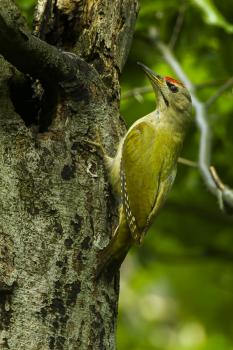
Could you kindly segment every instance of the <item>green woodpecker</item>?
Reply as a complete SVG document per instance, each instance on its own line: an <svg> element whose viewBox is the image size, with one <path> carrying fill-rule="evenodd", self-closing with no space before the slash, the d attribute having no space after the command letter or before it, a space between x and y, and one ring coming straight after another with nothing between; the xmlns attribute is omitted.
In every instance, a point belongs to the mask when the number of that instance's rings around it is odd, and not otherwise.
<svg viewBox="0 0 233 350"><path fill-rule="evenodd" d="M185 86L180 82L169 77L162 77L140 63L141 66L149 78L157 97L157 106L156 110L138 120L131 126L119 145L115 158L110 158L101 146L113 191L120 199L119 224L109 244L99 253L98 275L106 267L113 271L119 268L131 246L135 243L141 243L145 234L167 197L176 176L177 163L187 128L191 119L191 97Z"/></svg>

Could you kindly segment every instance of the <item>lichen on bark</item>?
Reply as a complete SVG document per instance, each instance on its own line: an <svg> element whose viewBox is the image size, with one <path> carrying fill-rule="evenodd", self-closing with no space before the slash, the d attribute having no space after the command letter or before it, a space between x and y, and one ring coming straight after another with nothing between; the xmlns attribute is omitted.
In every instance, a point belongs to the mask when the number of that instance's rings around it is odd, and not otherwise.
<svg viewBox="0 0 233 350"><path fill-rule="evenodd" d="M36 98L35 82L23 73L27 66L20 62L22 74L4 59L0 59L0 318L0 348L18 350L115 349L115 339L118 293L118 276L110 280L104 276L97 281L95 277L96 257L99 250L107 244L117 222L117 206L111 193L103 163L97 151L85 139L94 138L97 127L109 153L114 153L114 147L123 131L119 116L119 77L129 50L137 9L137 0L116 0L113 4L107 1L52 1L40 0L36 14L35 31L38 37L59 48L73 51L82 58L77 67L77 80L65 80L54 85L42 75L42 99ZM3 29L10 12L4 10L5 0L0 0L0 37L6 33ZM30 52L24 44L18 56L30 58ZM9 51L8 60L17 67L17 58L11 62L12 52L5 45L3 54ZM23 31L21 39L31 43L30 35ZM44 122L45 116L50 120L43 129L40 124ZM38 68L33 77L41 73ZM40 104L35 108L30 107L35 103ZM28 84L35 86L28 90ZM34 48L35 57L38 51ZM19 25L16 18L15 26ZM53 54L48 56L52 60Z"/></svg>

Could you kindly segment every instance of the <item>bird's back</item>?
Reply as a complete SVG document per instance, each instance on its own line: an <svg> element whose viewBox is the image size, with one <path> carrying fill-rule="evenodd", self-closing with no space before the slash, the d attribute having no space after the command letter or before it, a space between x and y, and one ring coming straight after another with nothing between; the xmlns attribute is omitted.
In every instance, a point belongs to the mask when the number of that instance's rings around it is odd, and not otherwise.
<svg viewBox="0 0 233 350"><path fill-rule="evenodd" d="M148 225L148 219L156 203L162 183L166 183L165 191L168 192L169 188L173 181L171 174L175 174L177 159L181 145L181 141L176 134L171 132L171 129L167 128L165 124L152 118L147 118L146 122L143 117L141 122L137 122L131 129L125 138L122 151L121 170L122 201L129 226L131 231L135 231L135 235L139 237Z"/></svg>

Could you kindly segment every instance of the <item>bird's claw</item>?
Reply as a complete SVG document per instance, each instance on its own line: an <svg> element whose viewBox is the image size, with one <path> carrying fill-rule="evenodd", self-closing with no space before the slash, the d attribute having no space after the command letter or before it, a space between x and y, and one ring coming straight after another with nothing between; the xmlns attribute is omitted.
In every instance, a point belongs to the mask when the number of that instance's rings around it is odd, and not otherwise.
<svg viewBox="0 0 233 350"><path fill-rule="evenodd" d="M105 155L106 153L106 151L102 143L99 131L100 130L96 129L95 134L96 141L94 141L89 139L85 139L84 141L89 144L93 146L99 150L101 151L101 155Z"/></svg>

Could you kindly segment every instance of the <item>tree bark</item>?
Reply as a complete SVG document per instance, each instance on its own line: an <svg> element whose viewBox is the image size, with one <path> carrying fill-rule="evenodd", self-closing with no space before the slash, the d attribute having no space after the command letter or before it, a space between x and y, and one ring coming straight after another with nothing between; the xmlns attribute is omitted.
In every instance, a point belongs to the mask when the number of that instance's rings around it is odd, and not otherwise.
<svg viewBox="0 0 233 350"><path fill-rule="evenodd" d="M108 242L117 223L117 206L111 193L102 160L97 150L88 144L87 139L94 139L98 128L103 143L110 154L114 154L114 146L125 129L119 114L119 75L125 63L132 38L137 9L137 0L117 0L113 2L106 0L58 0L39 0L35 17L34 37L30 33L13 2L9 0L0 0L0 52L4 57L0 57L0 349L31 350L115 349L115 334L116 326L119 276L109 279L107 274L95 279L95 270L97 254ZM60 50L73 51L78 57L66 55Z"/></svg>

